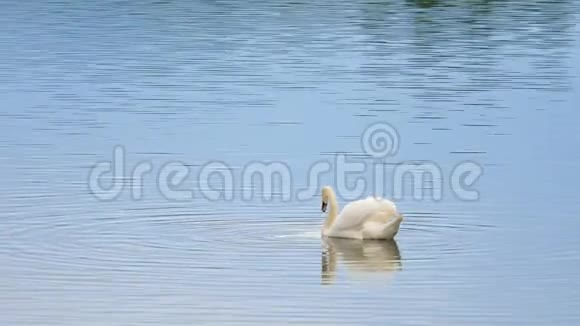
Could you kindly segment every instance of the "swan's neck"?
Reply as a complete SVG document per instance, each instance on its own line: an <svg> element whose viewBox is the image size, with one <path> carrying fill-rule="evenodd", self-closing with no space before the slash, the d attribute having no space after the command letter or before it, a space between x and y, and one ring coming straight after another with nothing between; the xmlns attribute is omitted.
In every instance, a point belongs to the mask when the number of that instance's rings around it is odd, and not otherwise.
<svg viewBox="0 0 580 326"><path fill-rule="evenodd" d="M335 220L339 210L335 194L331 192L329 196L329 200L328 204L329 208L326 220L324 226L327 229L331 227Z"/></svg>

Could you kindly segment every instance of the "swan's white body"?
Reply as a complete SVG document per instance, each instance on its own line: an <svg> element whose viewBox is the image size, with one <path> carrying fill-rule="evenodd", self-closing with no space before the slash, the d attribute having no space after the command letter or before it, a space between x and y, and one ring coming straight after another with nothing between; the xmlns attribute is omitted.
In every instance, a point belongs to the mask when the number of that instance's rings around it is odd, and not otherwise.
<svg viewBox="0 0 580 326"><path fill-rule="evenodd" d="M393 239L398 232L403 218L398 212L396 205L392 202L386 199L375 197L370 197L352 202L346 205L340 213L334 192L330 187L323 187L323 202L327 202L330 207L327 218L322 228L322 235L330 237L361 239Z"/></svg>

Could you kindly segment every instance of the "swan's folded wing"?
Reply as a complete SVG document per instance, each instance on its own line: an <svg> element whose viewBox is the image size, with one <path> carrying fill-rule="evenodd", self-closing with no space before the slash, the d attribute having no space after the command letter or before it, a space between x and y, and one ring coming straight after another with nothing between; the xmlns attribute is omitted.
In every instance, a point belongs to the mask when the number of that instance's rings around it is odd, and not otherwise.
<svg viewBox="0 0 580 326"><path fill-rule="evenodd" d="M373 214L379 205L373 198L370 198L349 203L343 209L337 218L336 222L334 223L333 228L337 231L353 230L362 228L367 218Z"/></svg>

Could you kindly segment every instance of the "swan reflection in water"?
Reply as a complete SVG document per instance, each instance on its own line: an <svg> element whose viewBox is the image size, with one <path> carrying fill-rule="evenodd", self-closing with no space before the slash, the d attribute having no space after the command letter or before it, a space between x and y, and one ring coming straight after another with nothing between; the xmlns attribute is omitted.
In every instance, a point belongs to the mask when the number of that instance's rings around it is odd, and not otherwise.
<svg viewBox="0 0 580 326"><path fill-rule="evenodd" d="M402 269L401 258L400 252L396 240L364 240L323 237L325 248L322 255L322 274L321 276L323 284L332 284L337 274L337 268L345 269L350 276L360 277L361 279L390 278L393 274Z"/></svg>

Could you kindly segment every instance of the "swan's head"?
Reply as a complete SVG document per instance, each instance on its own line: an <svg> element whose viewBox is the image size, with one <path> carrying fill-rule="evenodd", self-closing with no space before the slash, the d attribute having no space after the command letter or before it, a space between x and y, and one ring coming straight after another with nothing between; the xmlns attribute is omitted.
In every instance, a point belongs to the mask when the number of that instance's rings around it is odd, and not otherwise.
<svg viewBox="0 0 580 326"><path fill-rule="evenodd" d="M321 208L322 212L326 212L329 200L333 193L333 191L331 187L330 186L326 186L322 188L321 194L322 200L322 204Z"/></svg>

